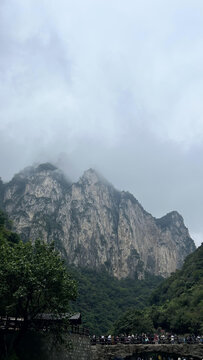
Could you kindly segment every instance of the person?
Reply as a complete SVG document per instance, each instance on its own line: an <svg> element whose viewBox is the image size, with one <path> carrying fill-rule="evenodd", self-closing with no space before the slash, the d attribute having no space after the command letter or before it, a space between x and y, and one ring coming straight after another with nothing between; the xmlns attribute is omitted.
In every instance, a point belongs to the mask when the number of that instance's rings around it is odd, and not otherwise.
<svg viewBox="0 0 203 360"><path fill-rule="evenodd" d="M154 337L154 343L157 344L158 344L159 339L158 334L155 334Z"/></svg>
<svg viewBox="0 0 203 360"><path fill-rule="evenodd" d="M118 335L117 337L116 335L115 340L115 344L119 343L120 340Z"/></svg>
<svg viewBox="0 0 203 360"><path fill-rule="evenodd" d="M96 345L96 335L93 335L92 338L92 345Z"/></svg>

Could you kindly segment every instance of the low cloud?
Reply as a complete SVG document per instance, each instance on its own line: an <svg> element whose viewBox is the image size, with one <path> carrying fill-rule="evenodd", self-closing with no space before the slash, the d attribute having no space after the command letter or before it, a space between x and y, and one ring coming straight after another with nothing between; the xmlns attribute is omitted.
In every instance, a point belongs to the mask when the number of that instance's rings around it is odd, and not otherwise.
<svg viewBox="0 0 203 360"><path fill-rule="evenodd" d="M89 166L95 167L118 188L131 191L149 212L158 217L175 208L181 212L189 229L199 244L203 228L201 218L203 201L201 192L203 173L202 169L203 147L203 71L202 67L203 57L203 4L201 0L188 1L160 0L139 2L130 0L124 3L120 0L102 1L85 0L68 1L62 0L57 2L29 0L18 2L13 0L0 2L0 41L1 47L0 70L0 147L1 155L0 174L5 181L22 168L33 163L48 160L59 164L76 179Z"/></svg>

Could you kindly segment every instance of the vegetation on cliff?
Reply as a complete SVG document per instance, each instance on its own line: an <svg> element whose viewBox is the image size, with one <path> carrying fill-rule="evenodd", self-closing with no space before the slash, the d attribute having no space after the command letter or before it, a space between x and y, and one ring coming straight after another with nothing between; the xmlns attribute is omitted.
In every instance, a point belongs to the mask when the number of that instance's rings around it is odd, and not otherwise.
<svg viewBox="0 0 203 360"><path fill-rule="evenodd" d="M141 309L149 304L149 298L152 291L164 280L160 277L158 277L147 274L145 280L131 279L125 279L119 280L110 276L105 270L101 271L96 271L89 269L71 267L72 276L78 281L78 296L73 305L73 309L82 313L83 322L89 329L91 333L97 335L106 334L112 330L113 323L129 308L136 305L136 308Z"/></svg>
<svg viewBox="0 0 203 360"><path fill-rule="evenodd" d="M167 330L171 330L178 333L203 333L203 243L196 251L187 257L181 270L178 270L162 283L154 292L151 297L152 308L151 315L155 328L159 326Z"/></svg>
<svg viewBox="0 0 203 360"><path fill-rule="evenodd" d="M114 333L123 332L133 333L142 332L148 332L159 328L179 334L190 333L199 334L203 332L203 243L195 252L189 255L186 259L182 269L178 270L167 279L162 282L152 294L150 300L151 306L144 309L138 312L136 308L134 308L126 312L114 325ZM142 318L144 322L140 322Z"/></svg>

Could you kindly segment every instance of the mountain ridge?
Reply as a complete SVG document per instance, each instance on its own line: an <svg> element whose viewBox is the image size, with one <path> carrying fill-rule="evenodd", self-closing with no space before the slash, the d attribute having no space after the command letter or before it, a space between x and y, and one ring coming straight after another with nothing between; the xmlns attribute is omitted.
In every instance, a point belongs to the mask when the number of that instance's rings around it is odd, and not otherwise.
<svg viewBox="0 0 203 360"><path fill-rule="evenodd" d="M154 218L151 214L147 212L133 195L128 192L118 190L101 175L93 169L86 170L77 182L72 182L55 166L49 163L45 163L34 167L29 167L14 176L11 181L0 186L1 207L8 213L14 224L14 228L24 240L30 239L34 241L39 237L47 241L54 241L69 263L79 266L84 266L94 269L104 268L112 275L118 278L133 277L143 278L146 271L156 275L167 276L181 266L186 256L191 252L195 250L195 246L184 223L182 216L175 211L170 212L159 219Z"/></svg>

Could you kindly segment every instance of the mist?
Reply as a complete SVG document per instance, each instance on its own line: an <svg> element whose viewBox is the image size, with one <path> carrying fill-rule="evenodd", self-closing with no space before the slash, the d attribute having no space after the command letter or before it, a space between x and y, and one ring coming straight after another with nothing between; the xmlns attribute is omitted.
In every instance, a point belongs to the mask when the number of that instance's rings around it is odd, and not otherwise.
<svg viewBox="0 0 203 360"><path fill-rule="evenodd" d="M64 170L69 178L76 180L82 175L83 171L91 167L97 170L118 189L130 191L153 216L160 217L172 210L179 210L197 246L202 242L203 228L202 218L203 208L202 184L203 180L203 67L203 1L157 1L111 0L41 1L29 0L18 2L12 0L0 2L0 42L1 46L0 69L0 151L1 155L0 175L5 182L10 180L13 175L27 166L46 161L52 162Z"/></svg>

